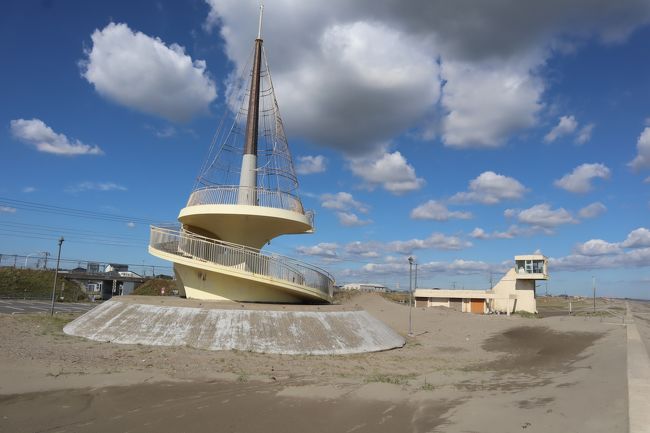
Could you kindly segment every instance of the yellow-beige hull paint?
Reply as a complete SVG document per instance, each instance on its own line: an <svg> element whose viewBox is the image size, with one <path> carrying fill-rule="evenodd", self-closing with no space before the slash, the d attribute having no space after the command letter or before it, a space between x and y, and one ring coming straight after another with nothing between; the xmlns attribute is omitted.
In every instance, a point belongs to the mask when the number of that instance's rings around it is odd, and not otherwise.
<svg viewBox="0 0 650 433"><path fill-rule="evenodd" d="M174 269L180 294L190 299L242 302L283 303L303 303L307 302L320 303L331 302L328 296L323 296L315 291L311 291L300 285L246 272L242 267L229 267L171 254L149 247L150 254L160 258L174 263Z"/></svg>
<svg viewBox="0 0 650 433"><path fill-rule="evenodd" d="M312 232L311 222L307 216L301 213L280 209L259 206L239 205L197 205L184 208L180 211L178 220L188 228L197 227L205 232L200 235L207 235L206 230L213 237L220 240L259 249L274 238L281 235L308 233Z"/></svg>

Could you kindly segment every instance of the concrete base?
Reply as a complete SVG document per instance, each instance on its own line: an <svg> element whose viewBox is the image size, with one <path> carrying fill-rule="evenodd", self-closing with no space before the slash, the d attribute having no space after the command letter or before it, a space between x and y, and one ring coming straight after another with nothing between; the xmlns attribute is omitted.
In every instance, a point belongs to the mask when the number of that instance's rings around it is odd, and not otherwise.
<svg viewBox="0 0 650 433"><path fill-rule="evenodd" d="M98 341L106 341L123 344L136 344L166 346L184 346L212 350L237 350L263 353L324 355L361 353L379 351L402 347L405 343L405 339L366 311L346 309L340 306L314 306L243 304L225 304L213 302L124 296L107 301L63 327L65 333Z"/></svg>

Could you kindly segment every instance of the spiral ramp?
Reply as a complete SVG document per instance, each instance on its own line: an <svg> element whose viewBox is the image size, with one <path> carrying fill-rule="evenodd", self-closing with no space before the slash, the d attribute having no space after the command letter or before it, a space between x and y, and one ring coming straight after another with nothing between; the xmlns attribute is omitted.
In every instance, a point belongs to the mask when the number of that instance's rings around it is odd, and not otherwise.
<svg viewBox="0 0 650 433"><path fill-rule="evenodd" d="M299 200L276 192L257 190L257 197L268 196L268 200L257 206L235 204L239 187L215 187L210 189L201 189L191 195L187 205L179 214L180 227L151 227L149 251L152 255L173 262L179 290L182 296L193 299L227 300L245 302L290 303L327 303L331 301L334 279L329 273L315 266L287 257L262 251L258 248L277 236L309 232L313 230L312 214L303 210Z"/></svg>

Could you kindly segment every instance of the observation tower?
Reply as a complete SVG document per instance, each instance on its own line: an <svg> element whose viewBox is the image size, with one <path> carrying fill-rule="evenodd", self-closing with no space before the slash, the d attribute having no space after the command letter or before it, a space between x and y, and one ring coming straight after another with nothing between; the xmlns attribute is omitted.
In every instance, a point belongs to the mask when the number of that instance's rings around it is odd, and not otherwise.
<svg viewBox="0 0 650 433"><path fill-rule="evenodd" d="M228 98L229 109L220 124L186 205L178 216L180 226L151 226L149 251L152 255L172 262L181 295L193 299L290 303L327 303L331 301L334 281L331 275L318 267L290 258L263 251L262 247L278 236L289 234L313 233L314 229L314 213L304 209L298 193L298 183L274 91L262 38L262 11L261 5L258 32L250 59Z"/></svg>

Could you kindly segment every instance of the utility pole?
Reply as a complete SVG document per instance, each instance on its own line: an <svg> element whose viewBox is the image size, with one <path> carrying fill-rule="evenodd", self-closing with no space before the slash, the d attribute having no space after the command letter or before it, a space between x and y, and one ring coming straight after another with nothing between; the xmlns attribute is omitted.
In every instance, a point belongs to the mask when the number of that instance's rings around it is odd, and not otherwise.
<svg viewBox="0 0 650 433"><path fill-rule="evenodd" d="M44 269L47 270L47 266L48 256L51 254L48 252L44 252L44 257L45 255L44 262Z"/></svg>
<svg viewBox="0 0 650 433"><path fill-rule="evenodd" d="M408 257L409 267L409 325L408 336L413 336L412 327L412 303L413 305L412 298L413 293L412 286L413 281L412 278L412 269L414 260L412 256Z"/></svg>
<svg viewBox="0 0 650 433"><path fill-rule="evenodd" d="M418 276L418 264L419 263L415 262L415 277L414 286L414 290L417 290L418 284L417 286Z"/></svg>
<svg viewBox="0 0 650 433"><path fill-rule="evenodd" d="M593 296L593 311L595 314L596 310L596 291L595 278L596 277L592 276L592 280Z"/></svg>
<svg viewBox="0 0 650 433"><path fill-rule="evenodd" d="M61 237L58 242L58 250L57 263L55 272L54 283L52 292L51 309L51 315L53 315L54 309L55 298L56 290L56 284L58 275L60 259L62 245L64 241L64 237Z"/></svg>

